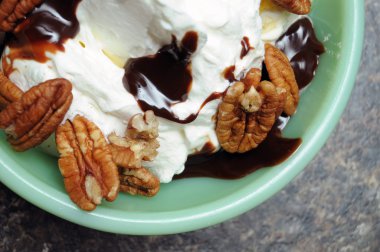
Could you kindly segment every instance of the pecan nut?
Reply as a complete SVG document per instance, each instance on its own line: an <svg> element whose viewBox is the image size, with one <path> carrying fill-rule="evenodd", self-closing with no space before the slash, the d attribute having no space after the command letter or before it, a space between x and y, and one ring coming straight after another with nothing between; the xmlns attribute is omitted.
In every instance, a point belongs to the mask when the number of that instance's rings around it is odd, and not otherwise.
<svg viewBox="0 0 380 252"><path fill-rule="evenodd" d="M129 122L126 134L130 139L137 139L152 140L157 138L158 136L158 130L159 124L157 119L153 111L146 111L146 112L142 114L138 114L132 117Z"/></svg>
<svg viewBox="0 0 380 252"><path fill-rule="evenodd" d="M242 107L246 112L250 113L258 111L261 105L262 105L262 101L260 96L258 92L256 90L260 83L262 75L261 70L256 68L252 68L248 72L245 77L242 81L244 83L245 87L244 91L245 93L242 97L240 103Z"/></svg>
<svg viewBox="0 0 380 252"><path fill-rule="evenodd" d="M94 210L101 202L103 198L109 201L115 200L118 194L120 184L119 179L117 165L113 162L111 152L108 144L100 129L93 123L85 118L77 115L72 122L68 120L57 129L56 136L57 149L60 154L59 163L59 167L64 180L65 187L71 199L75 203L82 209L88 211Z"/></svg>
<svg viewBox="0 0 380 252"><path fill-rule="evenodd" d="M120 187L121 191L126 192L133 195L140 195L150 197L154 196L159 192L160 188L160 183L159 179L146 169L144 168L134 169L127 168L122 170L120 177L120 183L121 183Z"/></svg>
<svg viewBox="0 0 380 252"><path fill-rule="evenodd" d="M158 123L157 119L152 111L148 111L143 114L139 114L132 117L129 122L125 137L119 137L113 133L108 138L111 144L111 149L114 161L119 167L128 168L138 168L142 167L142 161L151 161L158 155L157 149L160 147L157 139L158 135Z"/></svg>
<svg viewBox="0 0 380 252"><path fill-rule="evenodd" d="M4 109L6 107L13 102L17 101L18 100L22 97L23 93L15 84L11 81L1 72L0 73L0 110Z"/></svg>
<svg viewBox="0 0 380 252"><path fill-rule="evenodd" d="M160 185L159 179L142 166L142 161L153 161L158 153L159 143L157 139L158 135L158 121L153 112L152 111L148 111L143 114L138 114L132 117L129 122L125 136L126 137L119 137L115 134L111 134L108 138L111 145L111 150L114 161L120 169L121 191L130 193L131 194L138 194L146 196L154 196L159 191Z"/></svg>
<svg viewBox="0 0 380 252"><path fill-rule="evenodd" d="M277 87L282 88L286 90L286 98L285 102L284 111L289 116L293 115L296 111L298 104L300 96L299 95L299 90L294 71L288 59L285 54L278 49L272 45L267 43L265 46L265 63L269 76L271 82Z"/></svg>
<svg viewBox="0 0 380 252"><path fill-rule="evenodd" d="M264 140L276 121L279 111L282 111L283 101L283 94L284 90L280 88L276 88L272 83L265 81L259 84L257 90L253 87L247 92L245 92L245 85L241 82L237 82L228 89L222 102L219 106L216 127L216 131L219 142L224 150L231 153L242 153L247 152L255 148ZM259 94L259 98L258 106L252 112L248 112L244 107L244 101L248 96L251 99L258 99L256 96L249 95L253 89Z"/></svg>
<svg viewBox="0 0 380 252"><path fill-rule="evenodd" d="M2 0L0 4L0 28L2 31L9 32L13 31L19 21L25 18L27 14L31 12L32 10L43 2L43 0Z"/></svg>
<svg viewBox="0 0 380 252"><path fill-rule="evenodd" d="M309 0L272 0L274 3L292 13L300 15L305 15L310 13L311 9L311 1Z"/></svg>
<svg viewBox="0 0 380 252"><path fill-rule="evenodd" d="M17 151L24 151L40 144L48 138L57 128L64 118L72 102L73 98L71 91L73 85L68 81L64 79L54 79L40 84L32 88L28 91L18 100L10 104L4 110L0 112L0 128L5 130L8 136L8 140L12 146Z"/></svg>
<svg viewBox="0 0 380 252"><path fill-rule="evenodd" d="M285 90L280 88L276 88L272 83L267 81L262 81L259 86L258 89L263 100L261 108L256 112L247 115L245 129L245 133L239 147L238 152L243 153L251 150L258 147L267 137L268 134L274 125L277 119L282 112L284 104L285 98Z"/></svg>
<svg viewBox="0 0 380 252"><path fill-rule="evenodd" d="M262 72L260 69L256 68L251 68L248 72L243 80L244 85L245 83L246 91L252 87L256 88L259 86L262 76Z"/></svg>

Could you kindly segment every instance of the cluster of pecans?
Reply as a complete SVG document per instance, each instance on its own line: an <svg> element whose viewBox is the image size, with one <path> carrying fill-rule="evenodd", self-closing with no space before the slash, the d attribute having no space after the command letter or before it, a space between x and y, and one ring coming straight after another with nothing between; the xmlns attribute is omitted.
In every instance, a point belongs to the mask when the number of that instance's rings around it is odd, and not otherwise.
<svg viewBox="0 0 380 252"><path fill-rule="evenodd" d="M130 120L125 135L121 137L111 134L107 140L99 128L94 123L82 116L77 116L72 120L68 120L62 124L73 100L72 85L67 79L52 79L38 85L24 93L0 71L0 129L4 130L7 135L7 140L16 151L22 152L39 145L55 133L57 149L61 155L58 162L60 171L64 179L65 188L73 202L77 204L79 208L88 211L94 210L101 202L103 198L109 201L115 200L119 191L151 197L157 194L160 188L160 180L141 165L143 161L151 161L157 156L158 142L158 122L153 112L149 111L143 114L133 116ZM0 30L7 32L17 32L17 27L35 7L41 4L44 0L1 0L0 5Z"/></svg>
<svg viewBox="0 0 380 252"><path fill-rule="evenodd" d="M60 155L58 163L61 173L64 178L65 187L70 197L81 209L89 211L95 209L101 202L103 198L109 201L116 200L119 190L132 194L137 194L151 197L158 193L160 186L160 180L142 166L142 161L151 161L157 156L158 140L158 120L151 111L133 116L130 120L125 136L121 137L111 134L108 141L98 127L92 122L82 116L76 116L72 121L68 120L61 124L72 103L73 97L71 90L73 85L66 79L53 79L40 84L23 93L19 88L0 72L0 107L4 109L0 110L0 128L6 132L8 141L16 151L25 151L41 144L55 132L57 148Z"/></svg>
<svg viewBox="0 0 380 252"><path fill-rule="evenodd" d="M264 141L274 125L279 116L284 113L290 116L294 114L297 108L299 97L299 91L294 72L287 57L278 49L270 44L265 44L265 63L269 75L270 81L261 81L262 71L258 69L251 69L242 81L234 83L227 91L218 109L216 128L216 132L220 143L224 150L231 153L244 153L256 148Z"/></svg>
<svg viewBox="0 0 380 252"><path fill-rule="evenodd" d="M242 81L234 83L227 91L218 109L216 127L216 131L219 142L224 150L231 153L244 153L256 148L265 140L270 132L279 116L284 113L291 117L296 111L299 100L299 90L293 69L288 59L285 54L271 44L265 44L265 63L269 76L270 81L261 81L262 74L260 69L251 69ZM273 3L292 13L301 15L308 14L311 10L311 0L272 0Z"/></svg>

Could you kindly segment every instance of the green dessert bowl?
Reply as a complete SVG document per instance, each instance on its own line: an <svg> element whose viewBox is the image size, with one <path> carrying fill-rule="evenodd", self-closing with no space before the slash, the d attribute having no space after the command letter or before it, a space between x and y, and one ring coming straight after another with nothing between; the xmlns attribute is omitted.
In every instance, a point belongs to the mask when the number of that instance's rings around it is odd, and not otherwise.
<svg viewBox="0 0 380 252"><path fill-rule="evenodd" d="M361 56L364 32L364 1L352 0L316 0L313 4L313 10L310 16L313 21L318 38L324 43L327 52L320 57L320 64L313 82L302 94L298 111L292 118L284 131L284 136L291 138L302 138L302 145L289 159L279 165L259 170L241 179L233 180L222 180L207 178L196 178L176 180L169 184L162 185L160 193L154 198L133 197L122 193L114 203L105 202L94 211L89 213L78 209L71 201L64 188L62 177L57 166L57 159L36 149L23 153L14 152L7 142L4 133L0 133L0 179L2 183L26 200L50 213L74 223L98 230L115 233L141 235L155 235L179 233L200 229L219 223L239 215L259 205L283 188L304 169L322 147L338 122L352 91Z"/></svg>

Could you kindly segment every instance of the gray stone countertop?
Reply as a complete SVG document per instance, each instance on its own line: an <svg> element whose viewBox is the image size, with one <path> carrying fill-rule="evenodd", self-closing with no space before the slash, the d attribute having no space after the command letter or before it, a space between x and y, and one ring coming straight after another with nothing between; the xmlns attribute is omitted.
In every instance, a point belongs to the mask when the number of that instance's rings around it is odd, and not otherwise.
<svg viewBox="0 0 380 252"><path fill-rule="evenodd" d="M376 0L365 0L367 12L366 39L363 59L356 86L349 104L339 125L326 145L319 154L300 176L291 183L280 193L257 208L239 217L219 225L202 230L184 234L156 237L144 237L113 235L92 230L67 222L41 210L20 198L4 186L0 185L0 251L141 251L299 251L380 251L380 70L380 2Z"/></svg>

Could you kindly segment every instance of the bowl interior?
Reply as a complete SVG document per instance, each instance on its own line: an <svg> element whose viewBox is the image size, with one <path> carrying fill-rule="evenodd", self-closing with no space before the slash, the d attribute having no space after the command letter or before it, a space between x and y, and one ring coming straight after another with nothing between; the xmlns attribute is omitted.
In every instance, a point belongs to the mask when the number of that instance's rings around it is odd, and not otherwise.
<svg viewBox="0 0 380 252"><path fill-rule="evenodd" d="M86 213L79 210L72 204L65 192L62 179L58 169L56 159L37 150L29 151L25 153L14 153L6 142L4 134L0 133L0 178L3 183L30 202L56 215L79 224L105 231L130 234L165 234L192 230L215 224L244 212L261 203L279 190L300 172L319 150L335 125L349 97L360 57L362 36L363 5L362 1L350 0L319 0L314 3L312 17L318 36L325 44L327 51L321 58L321 62L315 79L310 87L303 92L298 112L291 120L285 131L286 137L300 137L304 140L302 146L289 160L275 167L263 169L239 180L229 181L203 178L180 180L163 186L158 196L151 199L122 195L113 203L105 203L92 213Z"/></svg>

